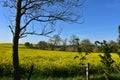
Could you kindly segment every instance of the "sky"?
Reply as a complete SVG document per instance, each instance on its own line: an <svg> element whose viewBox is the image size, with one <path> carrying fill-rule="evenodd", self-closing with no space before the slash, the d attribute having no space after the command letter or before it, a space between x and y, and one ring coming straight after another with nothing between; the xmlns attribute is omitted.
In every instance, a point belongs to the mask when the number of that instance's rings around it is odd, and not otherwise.
<svg viewBox="0 0 120 80"><path fill-rule="evenodd" d="M79 40L88 39L92 42L97 41L108 40L106 41L112 40L117 41L118 35L118 27L120 24L120 0L86 0L84 4L82 9L82 13L83 17L80 19L84 22L81 24L73 23L65 23L65 22L57 24L58 26L56 28L56 32L59 31L60 27L62 27L62 31L60 36L63 38L68 38L68 40L71 35L76 35L81 39ZM0 43L12 43L12 35L9 28L8 29L9 21L9 10L6 8L2 8L4 7L0 6ZM20 39L20 43L30 42L33 43L37 43L42 40L48 41L49 38L42 36L38 36L28 35L27 37Z"/></svg>

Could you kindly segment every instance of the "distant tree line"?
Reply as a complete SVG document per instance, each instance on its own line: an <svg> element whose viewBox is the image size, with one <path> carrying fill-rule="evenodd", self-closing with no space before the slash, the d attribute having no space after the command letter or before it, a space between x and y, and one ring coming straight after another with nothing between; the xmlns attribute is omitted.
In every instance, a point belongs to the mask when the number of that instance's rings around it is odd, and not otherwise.
<svg viewBox="0 0 120 80"><path fill-rule="evenodd" d="M89 39L85 39L80 41L80 38L78 36L74 35L70 36L70 37L68 40L67 38L63 39L59 36L61 35L54 35L53 37L48 40L48 42L44 41L40 41L36 44L33 44L29 42L25 42L25 46L28 48L33 48L43 50L52 50L67 51L71 51L76 52L78 51L78 47L79 47L79 51L88 53L93 52L103 52L101 46L101 45L96 46L96 44L91 42ZM111 48L111 52L113 53L117 53L117 52L119 48L118 42L117 41L109 40L111 41L107 41L107 43Z"/></svg>

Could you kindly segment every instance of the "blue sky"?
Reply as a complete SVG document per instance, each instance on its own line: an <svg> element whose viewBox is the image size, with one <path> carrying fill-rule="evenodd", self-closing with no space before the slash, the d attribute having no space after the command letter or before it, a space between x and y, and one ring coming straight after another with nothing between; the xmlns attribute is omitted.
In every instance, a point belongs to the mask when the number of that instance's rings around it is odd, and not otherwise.
<svg viewBox="0 0 120 80"><path fill-rule="evenodd" d="M65 23L61 23L57 24L56 30L59 31L59 27L60 25L63 29L62 34L61 32L61 37L64 38L68 38L72 35L76 35L80 37L80 40L86 39L86 38L93 42L97 40L101 41L104 40L108 40L106 41L112 40L116 41L118 36L118 25L120 25L120 0L86 0L86 1L82 9L83 16L81 20L82 20L85 22L81 24L74 24L76 23L71 24ZM10 31L8 27L7 27L9 24L8 18L8 14L9 10L0 6L0 12L1 10L0 17L0 43L8 43L12 42L12 36ZM40 41L41 40L46 40L46 42L49 38L41 36L30 36L30 35L25 38L21 39L20 38L20 43L24 43L24 42L28 41L32 43L36 43Z"/></svg>

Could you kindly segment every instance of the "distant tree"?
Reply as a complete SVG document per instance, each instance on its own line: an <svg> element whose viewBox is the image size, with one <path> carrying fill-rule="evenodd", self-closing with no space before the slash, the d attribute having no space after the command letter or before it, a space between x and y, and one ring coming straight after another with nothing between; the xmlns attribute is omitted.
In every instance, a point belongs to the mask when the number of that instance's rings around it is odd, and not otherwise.
<svg viewBox="0 0 120 80"><path fill-rule="evenodd" d="M62 46L61 50L64 51L66 50L67 44L67 39L68 38L62 40Z"/></svg>
<svg viewBox="0 0 120 80"><path fill-rule="evenodd" d="M118 27L118 48L117 52L120 57L120 24Z"/></svg>
<svg viewBox="0 0 120 80"><path fill-rule="evenodd" d="M86 39L82 40L80 44L82 52L86 52L86 54L92 52L93 50L93 46L89 39Z"/></svg>
<svg viewBox="0 0 120 80"><path fill-rule="evenodd" d="M38 42L37 47L40 49L44 50L48 48L48 46L47 42L43 41L39 41L41 42Z"/></svg>
<svg viewBox="0 0 120 80"><path fill-rule="evenodd" d="M120 24L118 27L118 35L119 33L118 38L118 44L120 44Z"/></svg>
<svg viewBox="0 0 120 80"><path fill-rule="evenodd" d="M13 13L11 14L13 17L14 21L12 22L13 24L9 26L13 35L13 48L12 52L13 64L14 70L13 68L14 76L14 80L20 80L19 64L18 47L19 39L27 36L27 34L36 35L42 35L46 36L51 33L55 31L54 27L55 23L59 20L67 22L76 22L80 19L81 19L80 9L83 4L84 3L80 0L1 0L0 2L2 2L3 6L6 7L10 8ZM39 25L32 26L33 23L40 23L44 25L44 26L41 27L40 25L38 26ZM40 29L41 29L41 32L37 31L39 32L35 31L35 29L33 28Z"/></svg>
<svg viewBox="0 0 120 80"><path fill-rule="evenodd" d="M93 45L93 52L98 53L99 52L103 52L100 50L100 46Z"/></svg>
<svg viewBox="0 0 120 80"><path fill-rule="evenodd" d="M33 48L33 44L28 42L25 42L24 46L25 44L25 47L29 48Z"/></svg>
<svg viewBox="0 0 120 80"><path fill-rule="evenodd" d="M108 42L108 45L111 46L111 50L113 51L110 52L117 53L118 47L118 43L114 41L112 41L112 40Z"/></svg>
<svg viewBox="0 0 120 80"><path fill-rule="evenodd" d="M74 51L78 50L77 49L78 43L76 39L78 39L80 38L75 35L71 35L73 36L70 36L70 39L69 42L71 46L72 44L73 50Z"/></svg>
<svg viewBox="0 0 120 80"><path fill-rule="evenodd" d="M54 35L52 38L51 37L49 41L51 45L51 50L54 50L56 46L59 46L60 44L61 39L60 35Z"/></svg>
<svg viewBox="0 0 120 80"><path fill-rule="evenodd" d="M25 44L25 47L28 47L26 48L30 47L30 43L29 42L25 42L24 46Z"/></svg>

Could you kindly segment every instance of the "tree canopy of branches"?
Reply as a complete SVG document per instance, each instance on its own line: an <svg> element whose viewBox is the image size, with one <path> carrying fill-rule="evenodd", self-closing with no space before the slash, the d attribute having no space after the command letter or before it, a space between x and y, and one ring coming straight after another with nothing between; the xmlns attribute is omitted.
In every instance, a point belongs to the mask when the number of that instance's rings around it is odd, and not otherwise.
<svg viewBox="0 0 120 80"><path fill-rule="evenodd" d="M55 28L54 28L56 21L60 21L59 20L67 22L76 22L80 19L81 19L80 9L83 4L83 1L81 0L1 0L3 6L6 7L10 8L13 12L12 14L14 21L9 27L13 35L13 53L12 51L13 57L14 75L14 80L20 80L19 65L18 47L19 39L27 36L27 34L42 35L46 36L51 33L55 31ZM36 25L34 24L38 24L39 23L43 25ZM41 31L35 31L38 30L39 28ZM34 29L36 28L36 30Z"/></svg>

